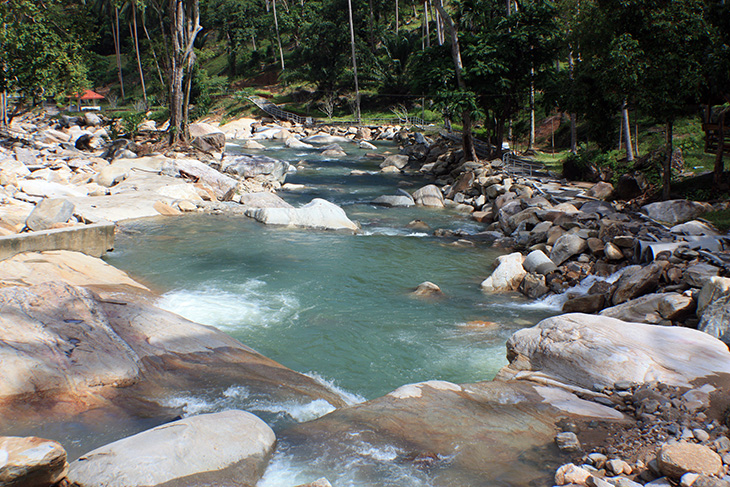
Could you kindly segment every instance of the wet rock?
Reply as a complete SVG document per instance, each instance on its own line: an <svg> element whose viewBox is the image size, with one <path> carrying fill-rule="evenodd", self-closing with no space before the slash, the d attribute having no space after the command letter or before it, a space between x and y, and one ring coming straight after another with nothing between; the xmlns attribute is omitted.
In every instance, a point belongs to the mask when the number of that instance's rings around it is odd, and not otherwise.
<svg viewBox="0 0 730 487"><path fill-rule="evenodd" d="M289 163L266 156L258 155L238 155L233 157L226 157L221 164L221 172L235 175L246 178L252 178L259 175L265 176L281 183L283 183L289 168Z"/></svg>
<svg viewBox="0 0 730 487"><path fill-rule="evenodd" d="M586 241L578 235L572 234L567 234L557 239L550 254L550 260L552 260L555 265L560 265L573 256L582 253L587 247Z"/></svg>
<svg viewBox="0 0 730 487"><path fill-rule="evenodd" d="M162 201L158 201L153 204L155 210L161 215L166 216L177 216L181 214L180 210Z"/></svg>
<svg viewBox="0 0 730 487"><path fill-rule="evenodd" d="M411 294L418 297L430 297L443 296L443 292L439 286L429 281L426 281L418 285L418 286Z"/></svg>
<svg viewBox="0 0 730 487"><path fill-rule="evenodd" d="M399 190L399 194L395 195L383 195L376 198L371 202L374 204L389 207L407 207L414 206L415 202L412 196L405 191Z"/></svg>
<svg viewBox="0 0 730 487"><path fill-rule="evenodd" d="M509 365L498 374L497 378L507 378L517 371L538 371L566 383L592 389L596 384L609 387L622 380L640 383L651 380L660 381L667 384L689 386L690 382L700 377L707 377L721 371L730 371L730 353L724 343L696 330L679 327L660 327L653 325L626 322L607 317L574 313L545 319L534 327L517 331L507 342Z"/></svg>
<svg viewBox="0 0 730 487"><path fill-rule="evenodd" d="M36 231L51 229L55 224L67 222L73 215L75 207L73 203L66 199L54 199L44 198L36 206L26 220L26 226L31 230Z"/></svg>
<svg viewBox="0 0 730 487"><path fill-rule="evenodd" d="M722 469L723 464L719 455L706 446L691 443L680 442L676 443L663 445L657 455L657 461L659 468L664 475L671 478L678 479L687 472L691 472L706 475L717 475Z"/></svg>
<svg viewBox="0 0 730 487"><path fill-rule="evenodd" d="M706 203L684 200L670 200L649 204L642 207L641 211L646 214L652 219L673 224L679 223L694 219L706 212L712 210L712 206Z"/></svg>
<svg viewBox="0 0 730 487"><path fill-rule="evenodd" d="M250 139L245 141L241 144L241 148L249 150L261 150L266 149L264 145L252 139Z"/></svg>
<svg viewBox="0 0 730 487"><path fill-rule="evenodd" d="M726 480L726 478L720 479L719 478L705 475L699 475L696 480L692 483L692 487L730 487L730 481Z"/></svg>
<svg viewBox="0 0 730 487"><path fill-rule="evenodd" d="M417 206L438 207L444 207L444 199L441 191L436 185L428 185L419 189L413 193L413 198Z"/></svg>
<svg viewBox="0 0 730 487"><path fill-rule="evenodd" d="M323 199L315 198L309 203L299 208L251 208L246 211L246 215L262 223L273 225L280 225L335 230L347 230L354 231L358 229L357 225L349 219L343 209L336 205Z"/></svg>
<svg viewBox="0 0 730 487"><path fill-rule="evenodd" d="M576 312L581 313L596 313L600 311L605 307L606 297L604 294L588 294L588 295L572 297L565 302L562 309L563 313L572 313Z"/></svg>
<svg viewBox="0 0 730 487"><path fill-rule="evenodd" d="M720 339L726 343L730 343L730 335L727 328L730 327L730 295L725 295L714 300L707 305L702 312L700 321L698 325L698 330L702 331L712 336Z"/></svg>
<svg viewBox="0 0 730 487"><path fill-rule="evenodd" d="M194 416L160 426L120 440L87 453L71 464L68 479L88 487L130 487L160 485L173 481L184 482L188 485L196 484L215 485L231 485L234 481L238 484L253 485L259 480L273 451L276 439L273 431L257 417L244 411L230 410L224 412Z"/></svg>
<svg viewBox="0 0 730 487"><path fill-rule="evenodd" d="M712 302L717 300L730 294L730 278L714 276L705 282L700 291L697 300L697 314L701 317L704 311Z"/></svg>
<svg viewBox="0 0 730 487"><path fill-rule="evenodd" d="M520 292L531 299L538 299L548 293L549 289L546 285L544 276L542 275L531 273L527 273L519 285Z"/></svg>
<svg viewBox="0 0 730 487"><path fill-rule="evenodd" d="M659 293L657 294L650 294L639 297L601 311L600 315L611 317L625 321L641 323L659 324L663 320L676 320L691 313L694 309L694 302L691 297L682 295L677 293Z"/></svg>
<svg viewBox="0 0 730 487"><path fill-rule="evenodd" d="M409 156L401 154L397 154L395 155L391 155L386 158L380 165L381 169L387 167L391 166L395 167L400 170L404 168L408 164L409 160Z"/></svg>
<svg viewBox="0 0 730 487"><path fill-rule="evenodd" d="M7 487L50 487L64 478L68 471L67 455L63 447L55 441L33 437L0 437L0 485Z"/></svg>
<svg viewBox="0 0 730 487"><path fill-rule="evenodd" d="M500 292L513 291L517 290L522 280L527 273L522 265L523 257L521 253L516 252L511 254L501 256L497 258L495 262L498 265L491 275L481 283L482 290L486 292Z"/></svg>
<svg viewBox="0 0 730 487"><path fill-rule="evenodd" d="M289 148L296 149L314 149L313 145L305 143L293 136L291 136L285 140L284 145Z"/></svg>
<svg viewBox="0 0 730 487"><path fill-rule="evenodd" d="M265 192L257 192L255 193L245 193L240 195L240 202L242 205L254 208L292 208L294 207L280 197L273 193Z"/></svg>
<svg viewBox="0 0 730 487"><path fill-rule="evenodd" d="M653 262L645 267L637 266L633 266L626 268L615 285L615 290L612 297L612 303L615 305L620 304L652 291L657 288L661 276L666 264L665 262Z"/></svg>

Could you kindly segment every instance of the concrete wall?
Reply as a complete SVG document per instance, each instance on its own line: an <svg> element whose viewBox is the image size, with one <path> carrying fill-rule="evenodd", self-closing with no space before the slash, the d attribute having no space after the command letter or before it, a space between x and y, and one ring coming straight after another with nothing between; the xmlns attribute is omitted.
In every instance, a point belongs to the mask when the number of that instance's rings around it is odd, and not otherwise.
<svg viewBox="0 0 730 487"><path fill-rule="evenodd" d="M4 237L0 237L0 261L24 252L56 250L68 250L81 252L98 258L113 248L115 224L107 222L88 225L82 225L66 228L26 233Z"/></svg>

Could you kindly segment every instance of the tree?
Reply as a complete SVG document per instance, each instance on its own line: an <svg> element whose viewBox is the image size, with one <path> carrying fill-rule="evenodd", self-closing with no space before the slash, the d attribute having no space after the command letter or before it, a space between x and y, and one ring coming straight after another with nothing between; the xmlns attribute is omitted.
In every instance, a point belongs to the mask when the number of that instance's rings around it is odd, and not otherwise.
<svg viewBox="0 0 730 487"><path fill-rule="evenodd" d="M63 5L59 0L48 0L41 4L28 0L8 0L0 4L0 15L3 19L4 28L0 30L0 44L3 48L0 63L0 91L15 91L21 95L21 106L25 101L57 97L64 98L81 92L89 85L86 76L88 70L84 62L84 46L80 43L78 34L87 18L76 6Z"/></svg>

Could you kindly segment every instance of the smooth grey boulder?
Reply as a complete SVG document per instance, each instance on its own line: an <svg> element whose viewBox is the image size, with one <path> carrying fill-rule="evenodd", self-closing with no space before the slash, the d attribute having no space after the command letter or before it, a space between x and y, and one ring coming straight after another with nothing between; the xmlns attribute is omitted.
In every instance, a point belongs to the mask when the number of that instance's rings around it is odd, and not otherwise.
<svg viewBox="0 0 730 487"><path fill-rule="evenodd" d="M54 224L67 222L73 215L75 207L73 203L67 199L59 198L53 199L43 198L36 206L26 220L26 225L30 230L37 231L46 230L52 228Z"/></svg>
<svg viewBox="0 0 730 487"><path fill-rule="evenodd" d="M673 224L679 223L694 219L706 212L712 210L712 206L706 203L679 199L659 202L649 204L642 207L641 211L646 214L652 219Z"/></svg>
<svg viewBox="0 0 730 487"><path fill-rule="evenodd" d="M612 387L616 382L625 381L640 383L657 381L672 385L690 387L693 381L702 378L708 381L717 374L730 372L730 352L724 343L706 334L690 328L661 326L627 322L604 316L574 313L545 319L533 327L517 331L507 342L509 365L501 370L496 378L506 379L518 376L528 378L534 373L568 384L590 389L595 386Z"/></svg>
<svg viewBox="0 0 730 487"><path fill-rule="evenodd" d="M373 204L390 207L407 207L414 206L415 202L412 196L403 190L399 189L397 195L383 195L376 198L372 202Z"/></svg>
<svg viewBox="0 0 730 487"><path fill-rule="evenodd" d="M67 455L65 449L56 441L33 437L6 437L0 436L0 484L4 487L50 487L63 479L68 471Z"/></svg>
<svg viewBox="0 0 730 487"><path fill-rule="evenodd" d="M225 173L232 174L245 178L252 178L261 175L283 183L289 168L289 163L263 155L238 155L233 157L225 158L221 166L221 171Z"/></svg>
<svg viewBox="0 0 730 487"><path fill-rule="evenodd" d="M156 486L175 481L182 485L214 485L219 486L254 485L261 477L271 455L276 441L275 434L268 425L254 415L244 411L230 410L223 412L194 416L160 426L114 442L85 454L70 464L68 479L85 487L141 487Z"/></svg>
<svg viewBox="0 0 730 487"><path fill-rule="evenodd" d="M390 155L380 164L380 168L383 168L391 166L395 167L398 169L402 169L408 164L409 160L409 155L397 154L395 155Z"/></svg>
<svg viewBox="0 0 730 487"><path fill-rule="evenodd" d="M556 241L550 254L550 260L552 260L555 265L560 265L572 257L583 252L587 249L586 241L577 234L565 234Z"/></svg>
<svg viewBox="0 0 730 487"><path fill-rule="evenodd" d="M685 223L679 224L674 226L670 229L672 233L681 235L702 236L717 236L718 232L707 224L696 220L692 220Z"/></svg>
<svg viewBox="0 0 730 487"><path fill-rule="evenodd" d="M347 230L354 231L358 230L358 226L348 218L343 209L336 205L323 199L315 198L309 203L299 208L251 208L246 211L246 215L264 224L294 226L298 227L337 230Z"/></svg>
<svg viewBox="0 0 730 487"><path fill-rule="evenodd" d="M614 291L612 297L612 304L617 305L653 291L658 286L659 280L664 269L667 264L666 261L655 261L645 267L637 266L631 266L626 268L619 279L614 285Z"/></svg>
<svg viewBox="0 0 730 487"><path fill-rule="evenodd" d="M685 270L682 276L682 281L692 287L701 288L712 278L718 275L719 271L719 268L703 262L701 262L690 266Z"/></svg>
<svg viewBox="0 0 730 487"><path fill-rule="evenodd" d="M413 198L417 206L438 207L444 207L444 199L441 191L436 185L428 185L419 189L413 193Z"/></svg>
<svg viewBox="0 0 730 487"><path fill-rule="evenodd" d="M540 250L534 250L527 255L522 265L526 271L546 275L558 268L555 264L545 253Z"/></svg>
<svg viewBox="0 0 730 487"><path fill-rule="evenodd" d="M730 295L724 295L708 303L702 311L700 322L698 325L698 329L714 337L718 338L724 342L730 344L730 335L727 330L730 326Z"/></svg>
<svg viewBox="0 0 730 487"><path fill-rule="evenodd" d="M217 199L223 201L229 200L235 191L237 184L236 180L199 161L188 159L180 159L173 162L175 168L182 174L192 176L211 187L215 193Z"/></svg>
<svg viewBox="0 0 730 487"><path fill-rule="evenodd" d="M285 140L285 146L289 148L296 149L314 149L314 146L301 141L295 137L291 136Z"/></svg>
<svg viewBox="0 0 730 487"><path fill-rule="evenodd" d="M300 139L304 142L309 144L322 145L338 144L347 143L352 143L352 141L346 137L326 135L314 135Z"/></svg>

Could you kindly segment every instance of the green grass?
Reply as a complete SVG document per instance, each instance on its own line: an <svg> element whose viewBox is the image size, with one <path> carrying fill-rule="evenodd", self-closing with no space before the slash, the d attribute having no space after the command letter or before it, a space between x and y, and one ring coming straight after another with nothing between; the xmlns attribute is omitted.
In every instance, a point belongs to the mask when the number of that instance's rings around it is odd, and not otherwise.
<svg viewBox="0 0 730 487"><path fill-rule="evenodd" d="M708 212L703 214L702 217L707 220L711 222L719 231L723 232L727 232L730 228L730 208L725 210L721 210Z"/></svg>

